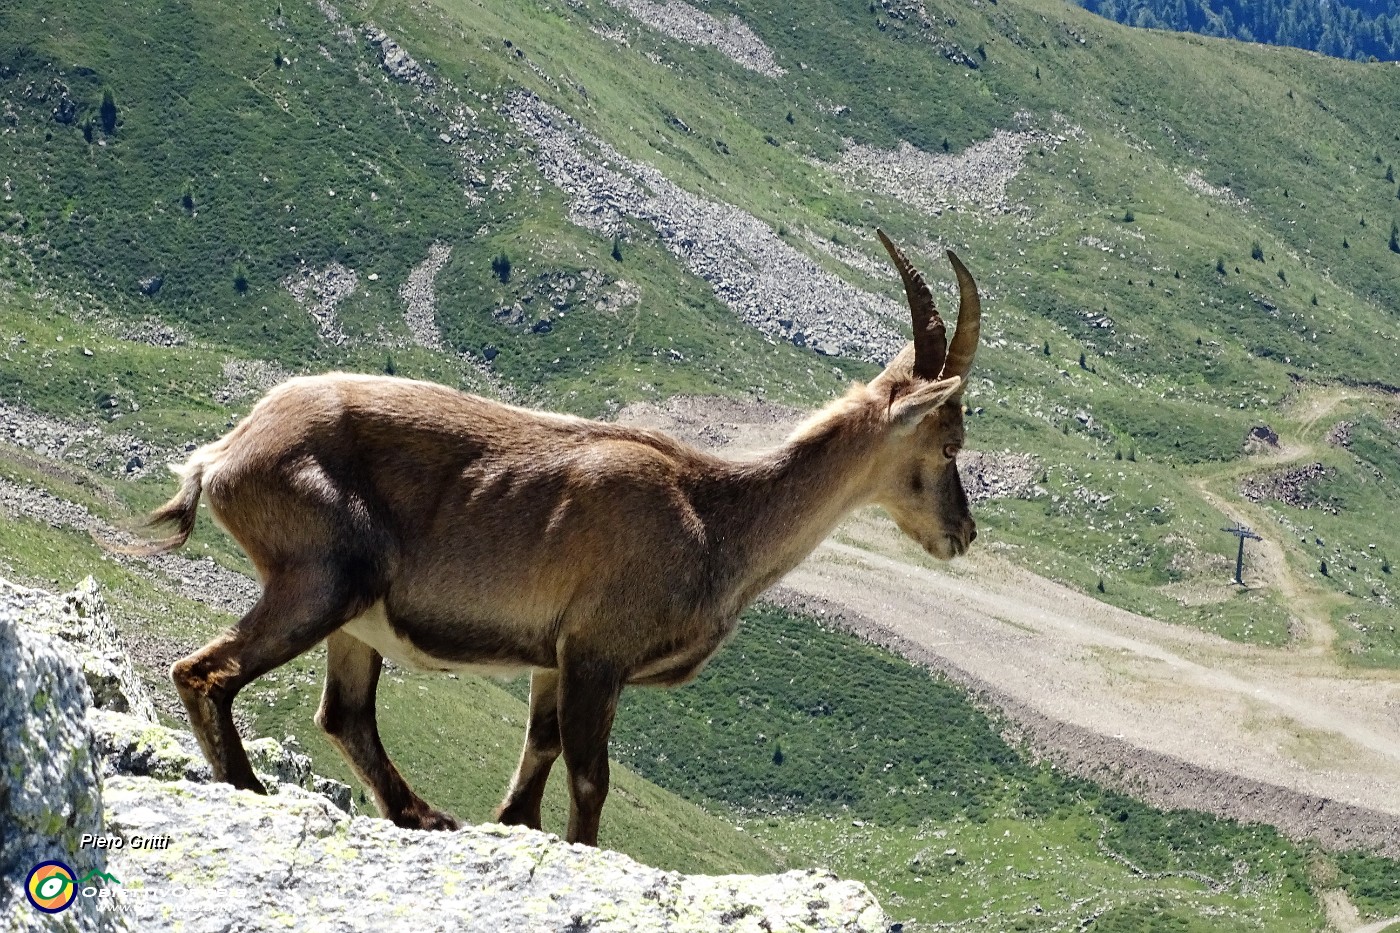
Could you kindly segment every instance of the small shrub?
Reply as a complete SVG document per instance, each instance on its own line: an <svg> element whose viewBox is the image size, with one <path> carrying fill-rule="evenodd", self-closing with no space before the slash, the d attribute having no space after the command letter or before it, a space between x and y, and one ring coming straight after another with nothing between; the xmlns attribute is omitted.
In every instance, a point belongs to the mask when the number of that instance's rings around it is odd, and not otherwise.
<svg viewBox="0 0 1400 933"><path fill-rule="evenodd" d="M1104 581L1101 575L1098 580L1096 588L1099 593L1102 594L1106 592Z"/></svg>
<svg viewBox="0 0 1400 933"><path fill-rule="evenodd" d="M1287 278L1284 269L1280 268L1277 271L1277 276L1282 283L1286 285L1287 283Z"/></svg>
<svg viewBox="0 0 1400 933"><path fill-rule="evenodd" d="M784 763L785 757L780 744L775 743L775 747L772 757L772 761L774 765L780 766Z"/></svg>
<svg viewBox="0 0 1400 933"><path fill-rule="evenodd" d="M386 374L392 376L397 374L397 368L394 360L391 354L386 354L385 361L383 369Z"/></svg>
<svg viewBox="0 0 1400 933"><path fill-rule="evenodd" d="M1389 239L1389 249L1393 252L1400 253L1400 226L1396 222L1392 222Z"/></svg>
<svg viewBox="0 0 1400 933"><path fill-rule="evenodd" d="M497 277L502 284L508 283L511 275L512 264L508 255L504 251L495 257L491 263L491 267L492 271Z"/></svg>
<svg viewBox="0 0 1400 933"><path fill-rule="evenodd" d="M1126 223L1131 223L1135 221L1135 216L1132 210L1126 210L1123 216L1123 221Z"/></svg>
<svg viewBox="0 0 1400 933"><path fill-rule="evenodd" d="M623 258L621 247L621 239L620 235L614 235L610 255L614 261L621 262Z"/></svg>
<svg viewBox="0 0 1400 933"><path fill-rule="evenodd" d="M241 295L246 293L250 287L245 268L240 264L235 269L233 284L236 291Z"/></svg>
<svg viewBox="0 0 1400 933"><path fill-rule="evenodd" d="M1253 241L1251 248L1251 258L1257 261L1262 262L1266 259L1261 245L1258 241Z"/></svg>
<svg viewBox="0 0 1400 933"><path fill-rule="evenodd" d="M114 134L116 127L118 113L113 94L110 88L104 88L102 100L99 113L104 133L110 136Z"/></svg>
<svg viewBox="0 0 1400 933"><path fill-rule="evenodd" d="M1328 565L1325 559L1320 561L1319 568L1319 573L1324 576L1329 576L1329 570Z"/></svg>
<svg viewBox="0 0 1400 933"><path fill-rule="evenodd" d="M1047 339L1043 344L1042 351L1044 356L1050 356L1051 352L1050 345Z"/></svg>
<svg viewBox="0 0 1400 933"><path fill-rule="evenodd" d="M1081 369L1088 369L1087 365L1085 353L1081 350L1078 360L1078 364Z"/></svg>

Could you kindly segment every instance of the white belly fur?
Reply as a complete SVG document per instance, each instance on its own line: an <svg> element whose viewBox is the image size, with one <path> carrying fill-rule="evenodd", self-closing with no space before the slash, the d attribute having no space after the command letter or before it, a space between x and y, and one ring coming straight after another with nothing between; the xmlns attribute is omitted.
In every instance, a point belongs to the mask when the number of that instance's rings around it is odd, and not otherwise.
<svg viewBox="0 0 1400 933"><path fill-rule="evenodd" d="M463 662L437 658L423 651L393 629L388 619L383 601L379 601L359 616L344 625L341 630L375 649L384 657L405 669L423 672L439 672L448 671L481 674L504 679L510 679L528 670L527 666L515 664L490 664Z"/></svg>

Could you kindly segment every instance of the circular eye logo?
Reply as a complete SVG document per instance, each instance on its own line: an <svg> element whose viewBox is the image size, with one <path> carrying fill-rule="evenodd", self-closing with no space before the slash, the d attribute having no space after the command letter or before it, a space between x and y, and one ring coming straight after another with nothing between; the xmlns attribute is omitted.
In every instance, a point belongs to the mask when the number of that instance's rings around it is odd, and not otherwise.
<svg viewBox="0 0 1400 933"><path fill-rule="evenodd" d="M58 861L46 861L35 866L30 872L26 880L25 890L28 901L38 910L48 913L58 913L68 908L76 895L77 889L73 872L66 864Z"/></svg>

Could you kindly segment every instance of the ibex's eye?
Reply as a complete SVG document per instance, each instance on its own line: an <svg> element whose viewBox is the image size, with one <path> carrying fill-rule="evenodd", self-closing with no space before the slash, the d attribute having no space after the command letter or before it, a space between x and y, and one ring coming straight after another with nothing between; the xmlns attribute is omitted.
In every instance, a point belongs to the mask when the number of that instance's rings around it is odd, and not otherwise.
<svg viewBox="0 0 1400 933"><path fill-rule="evenodd" d="M916 471L913 475L911 481L911 489L916 494L922 493L924 486L920 472Z"/></svg>
<svg viewBox="0 0 1400 933"><path fill-rule="evenodd" d="M951 460L955 458L960 449L959 445L953 444L949 444L944 447L943 453L946 457Z"/></svg>

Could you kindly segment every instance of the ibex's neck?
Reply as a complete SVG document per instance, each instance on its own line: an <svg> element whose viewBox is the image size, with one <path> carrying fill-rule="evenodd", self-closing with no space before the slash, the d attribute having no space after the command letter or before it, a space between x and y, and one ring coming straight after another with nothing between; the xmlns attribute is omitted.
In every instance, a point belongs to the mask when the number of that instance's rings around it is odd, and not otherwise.
<svg viewBox="0 0 1400 933"><path fill-rule="evenodd" d="M742 606L802 561L854 509L871 501L879 446L885 439L880 419L859 387L806 422L784 445L735 470L722 481L723 488L707 524L712 532L713 570L720 578L711 582Z"/></svg>

